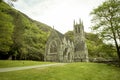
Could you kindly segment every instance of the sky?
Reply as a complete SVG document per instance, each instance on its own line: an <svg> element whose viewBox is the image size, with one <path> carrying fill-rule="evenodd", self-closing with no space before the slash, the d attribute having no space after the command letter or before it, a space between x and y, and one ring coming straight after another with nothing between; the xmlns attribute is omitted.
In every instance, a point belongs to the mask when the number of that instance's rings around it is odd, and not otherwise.
<svg viewBox="0 0 120 80"><path fill-rule="evenodd" d="M35 20L39 21L48 25L52 27L54 26L54 28L62 33L64 33L68 31L73 30L73 21L76 20L74 21L78 22L80 18L83 22L85 31L87 32L91 32L90 28L92 24L91 23L92 16L90 16L90 12L95 8L100 5L103 1L106 1L104 0L18 0L18 1L14 3L14 8L15 8L20 11L22 12L31 18Z"/></svg>

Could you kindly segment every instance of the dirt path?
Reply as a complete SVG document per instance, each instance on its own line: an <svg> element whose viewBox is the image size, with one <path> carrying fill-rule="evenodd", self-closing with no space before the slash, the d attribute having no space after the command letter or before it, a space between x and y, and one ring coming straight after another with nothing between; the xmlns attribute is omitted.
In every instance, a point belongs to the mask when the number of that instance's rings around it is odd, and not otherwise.
<svg viewBox="0 0 120 80"><path fill-rule="evenodd" d="M55 63L53 64L48 64L38 65L30 66L18 67L5 68L0 68L0 72L6 72L13 71L22 70L34 68L42 68L52 66L56 66L65 65L65 63Z"/></svg>

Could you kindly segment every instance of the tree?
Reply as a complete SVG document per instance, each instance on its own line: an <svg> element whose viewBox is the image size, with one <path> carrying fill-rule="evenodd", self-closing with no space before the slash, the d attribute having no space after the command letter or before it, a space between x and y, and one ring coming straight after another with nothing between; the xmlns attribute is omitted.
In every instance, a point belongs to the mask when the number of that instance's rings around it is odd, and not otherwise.
<svg viewBox="0 0 120 80"><path fill-rule="evenodd" d="M112 60L116 60L116 53L114 52L116 52L115 48L116 47L111 44L105 44L102 39L103 38L100 38L98 34L89 33L85 33L85 34L87 45L89 56L90 61L93 61L95 59L98 61L102 61L109 60L107 61Z"/></svg>
<svg viewBox="0 0 120 80"><path fill-rule="evenodd" d="M12 2L16 2L18 0L7 0L6 1L10 6L14 6ZM0 2L5 1L5 0L0 0Z"/></svg>
<svg viewBox="0 0 120 80"><path fill-rule="evenodd" d="M0 59L15 59L20 60L18 59L27 60L25 59L34 60L44 60L45 46L51 28L45 24L44 24L40 22L35 21L31 19L26 15L14 9L10 6L4 2L1 2L0 5Z"/></svg>
<svg viewBox="0 0 120 80"><path fill-rule="evenodd" d="M1 3L0 2L1 7L0 5L0 17L1 15L0 22L0 59L4 59L8 58L9 53L8 55L8 53L11 48L11 47L13 44L12 38L14 26L13 23L10 23L14 20L13 19L9 14L5 14L5 13L1 11L6 10L3 8L3 4Z"/></svg>
<svg viewBox="0 0 120 80"><path fill-rule="evenodd" d="M74 41L74 36L72 35L74 35L73 31L69 31L64 34L66 38L70 39L70 41Z"/></svg>
<svg viewBox="0 0 120 80"><path fill-rule="evenodd" d="M101 5L94 9L91 13L92 16L93 14L93 18L92 21L94 22L94 26L91 28L96 31L98 32L96 33L99 33L102 38L106 40L113 40L116 47L117 53L119 60L120 62L120 21L119 23L120 19L120 0L106 0L106 1L101 4Z"/></svg>
<svg viewBox="0 0 120 80"><path fill-rule="evenodd" d="M87 47L88 49L89 57L90 61L93 61L94 59L95 58L100 61L107 60L116 60L116 53L114 52L116 52L115 48L116 47L111 44L105 44L102 39L103 38L100 38L98 34L90 33L85 33ZM69 31L64 34L66 38L67 38L71 41L75 41L74 40L73 36L74 38L73 31Z"/></svg>

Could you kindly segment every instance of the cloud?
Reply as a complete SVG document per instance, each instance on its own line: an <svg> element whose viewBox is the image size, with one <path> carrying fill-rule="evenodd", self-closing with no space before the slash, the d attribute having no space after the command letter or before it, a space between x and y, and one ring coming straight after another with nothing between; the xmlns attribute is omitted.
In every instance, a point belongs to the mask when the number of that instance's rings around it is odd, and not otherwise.
<svg viewBox="0 0 120 80"><path fill-rule="evenodd" d="M102 1L105 1L103 0L17 0L19 1L15 3L15 8L21 11L26 14L30 17L34 19L47 24L51 26L53 26L54 25L57 30L63 33L64 33L69 30L72 30L73 28L73 21L74 19L79 20L80 17L83 20L85 28L85 31L90 31L89 28L91 24L90 21L91 17L89 15L90 11L92 11L92 9L99 5Z"/></svg>

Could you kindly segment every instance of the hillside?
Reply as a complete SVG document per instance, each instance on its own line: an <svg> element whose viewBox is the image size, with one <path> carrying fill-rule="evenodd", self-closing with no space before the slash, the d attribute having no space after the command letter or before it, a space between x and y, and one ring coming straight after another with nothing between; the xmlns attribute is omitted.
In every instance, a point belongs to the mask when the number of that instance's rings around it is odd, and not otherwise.
<svg viewBox="0 0 120 80"><path fill-rule="evenodd" d="M45 45L48 37L50 33L51 27L41 22L39 22L35 20L33 20L26 15L17 10L16 10L7 4L3 2L0 2L0 38L0 59L12 59L35 60L42 60L44 59ZM86 39L88 50L89 55L89 59L93 59L96 58L99 60L103 60L107 58L116 58L116 51L114 46L110 44L104 44L102 40L100 39L99 38L97 34L90 33L86 33ZM65 37L73 41L73 31L69 31L65 33ZM63 35L63 34L57 31L58 34Z"/></svg>
<svg viewBox="0 0 120 80"><path fill-rule="evenodd" d="M17 10L16 10L7 4L3 2L0 2L0 34L1 32L0 39L0 59L18 59L26 59L39 60L43 60L43 56L45 48L45 44L51 28L47 25L37 21L31 19L26 15Z"/></svg>

